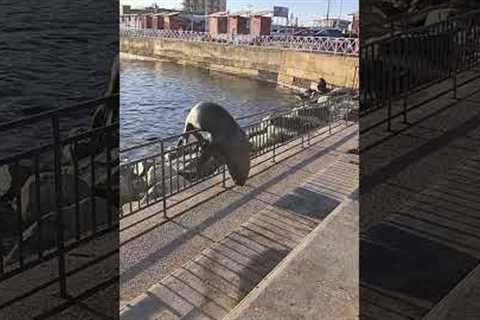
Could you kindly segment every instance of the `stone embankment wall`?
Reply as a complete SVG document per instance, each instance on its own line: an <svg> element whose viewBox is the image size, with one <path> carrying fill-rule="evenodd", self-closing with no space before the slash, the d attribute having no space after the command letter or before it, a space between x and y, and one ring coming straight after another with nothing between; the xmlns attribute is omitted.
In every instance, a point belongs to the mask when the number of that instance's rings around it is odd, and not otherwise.
<svg viewBox="0 0 480 320"><path fill-rule="evenodd" d="M210 70L224 72L276 83L290 88L305 88L323 78L328 82L336 86L349 87L358 86L358 57L314 53L297 51L285 49L239 46L212 43L180 41L176 40L143 38L132 38L122 37L120 43L120 51L125 54L170 61L176 63L193 65Z"/></svg>

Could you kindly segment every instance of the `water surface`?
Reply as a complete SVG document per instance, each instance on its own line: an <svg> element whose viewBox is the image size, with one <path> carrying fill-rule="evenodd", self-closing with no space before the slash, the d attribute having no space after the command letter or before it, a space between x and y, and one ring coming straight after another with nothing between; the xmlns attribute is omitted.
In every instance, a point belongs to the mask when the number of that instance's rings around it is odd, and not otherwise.
<svg viewBox="0 0 480 320"><path fill-rule="evenodd" d="M1 0L0 5L0 123L9 121L103 96L109 80L111 60L118 51L118 21L116 16L112 14L112 9L118 6L114 1L78 0L73 1L55 0L48 1L42 0L19 1L9 0ZM34 144L46 142L50 136L51 130L47 122L36 126L28 126L7 132L1 133L4 138L0 145L0 151L18 151ZM68 130L89 121L89 113L78 113L63 121L63 128ZM11 137L7 143L5 136Z"/></svg>
<svg viewBox="0 0 480 320"><path fill-rule="evenodd" d="M236 118L265 111L285 110L295 105L295 99L291 91L278 88L273 84L221 73L212 72L196 67L179 65L166 62L158 62L121 59L121 143L122 149L137 144L145 142L150 138L162 138L180 133L183 129L185 119L190 109L197 103L203 101L215 102L223 106ZM252 118L241 122L242 124L256 119Z"/></svg>

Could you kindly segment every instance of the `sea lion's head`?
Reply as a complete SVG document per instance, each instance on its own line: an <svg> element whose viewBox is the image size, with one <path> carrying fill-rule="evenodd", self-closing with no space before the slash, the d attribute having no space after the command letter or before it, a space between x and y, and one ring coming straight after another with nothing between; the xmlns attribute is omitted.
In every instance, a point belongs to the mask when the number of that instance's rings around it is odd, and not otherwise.
<svg viewBox="0 0 480 320"><path fill-rule="evenodd" d="M249 175L250 167L250 154L251 146L246 135L242 132L242 136L240 140L227 145L223 149L225 159L228 169L233 180L236 185L241 186L245 185Z"/></svg>

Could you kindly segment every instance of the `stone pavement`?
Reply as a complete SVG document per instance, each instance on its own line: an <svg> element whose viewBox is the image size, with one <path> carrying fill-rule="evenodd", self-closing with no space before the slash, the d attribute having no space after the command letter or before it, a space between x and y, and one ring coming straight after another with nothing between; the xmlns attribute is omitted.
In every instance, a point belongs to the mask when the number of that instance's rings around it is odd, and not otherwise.
<svg viewBox="0 0 480 320"><path fill-rule="evenodd" d="M358 155L343 153L335 153L334 160L326 163L320 171L315 173L303 184L297 183L291 191L271 202L264 202L261 210L256 211L247 221L221 239L215 242L178 269L151 287L147 291L125 305L121 312L121 319L222 319L282 260L295 248L300 245L311 231L320 223L354 190L358 188ZM329 264L326 269L331 270L338 266ZM310 272L317 272L313 268Z"/></svg>
<svg viewBox="0 0 480 320"><path fill-rule="evenodd" d="M362 313L372 319L421 319L431 312L440 302L444 305L451 303L445 300L459 284L465 287L464 279L480 265L480 200L480 190L478 186L478 173L480 173L480 157L445 175L442 182L427 189L411 199L409 203L366 231L361 233L361 247L360 254ZM463 309L468 305L475 306L479 300L473 296L461 303ZM478 280L478 276L470 278L468 282ZM479 319L479 313L472 319ZM459 294L455 293L450 299L454 298ZM443 319L439 316L430 319ZM462 317L451 319L467 319Z"/></svg>
<svg viewBox="0 0 480 320"><path fill-rule="evenodd" d="M163 216L161 205L154 205L143 212L121 221L120 277L121 295L121 306L133 299L191 260L199 253L221 240L267 206L278 201L313 175L329 167L341 156L358 145L358 125L346 127L342 124L332 131L332 135L325 133L311 140L311 144L303 149L299 146L285 151L277 150L276 162L260 158L255 161L251 172L251 176L244 187L233 187L230 180L226 189L221 186L221 181L210 190L201 192L206 186L200 185L171 199L168 212L170 219L166 220ZM299 140L294 144L300 144Z"/></svg>
<svg viewBox="0 0 480 320"><path fill-rule="evenodd" d="M452 99L452 93L439 97L408 113L408 124L401 123L401 117L393 121L392 132L387 132L385 124L365 132L364 131L385 117L387 110L381 110L360 119L360 139L361 159L360 165L362 192L362 213L360 220L362 230L380 221L392 212L401 207L414 195L442 180L442 176L451 169L457 167L480 147L479 131L480 115L480 78L458 89L459 100ZM417 93L408 100L412 107L420 101L435 97L438 93L450 87L451 83L447 81ZM401 102L393 105L393 114L403 109ZM460 82L479 73L469 73L462 76ZM401 189L397 186L410 186L412 190Z"/></svg>
<svg viewBox="0 0 480 320"><path fill-rule="evenodd" d="M351 199L347 200L334 210L307 238L299 247L295 248L279 266L259 284L257 288L243 300L241 304L230 313L224 320L293 320L297 319L308 320L349 320L358 319L358 219L358 200L356 193Z"/></svg>

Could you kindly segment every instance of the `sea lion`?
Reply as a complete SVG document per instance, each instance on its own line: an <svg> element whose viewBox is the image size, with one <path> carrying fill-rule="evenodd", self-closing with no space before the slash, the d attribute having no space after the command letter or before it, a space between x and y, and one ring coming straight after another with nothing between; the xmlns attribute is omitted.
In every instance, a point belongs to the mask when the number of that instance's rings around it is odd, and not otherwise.
<svg viewBox="0 0 480 320"><path fill-rule="evenodd" d="M217 104L209 102L200 102L191 109L185 121L185 135L179 139L177 145L180 146L185 143L188 143L189 135L192 134L200 141L205 142L205 138L198 131L204 131L209 133L211 138L207 142L201 156L200 163L208 161L213 156L221 162L225 162L232 178L235 184L240 186L244 185L248 177L250 169L250 144L247 136L240 126L229 113L221 106Z"/></svg>

